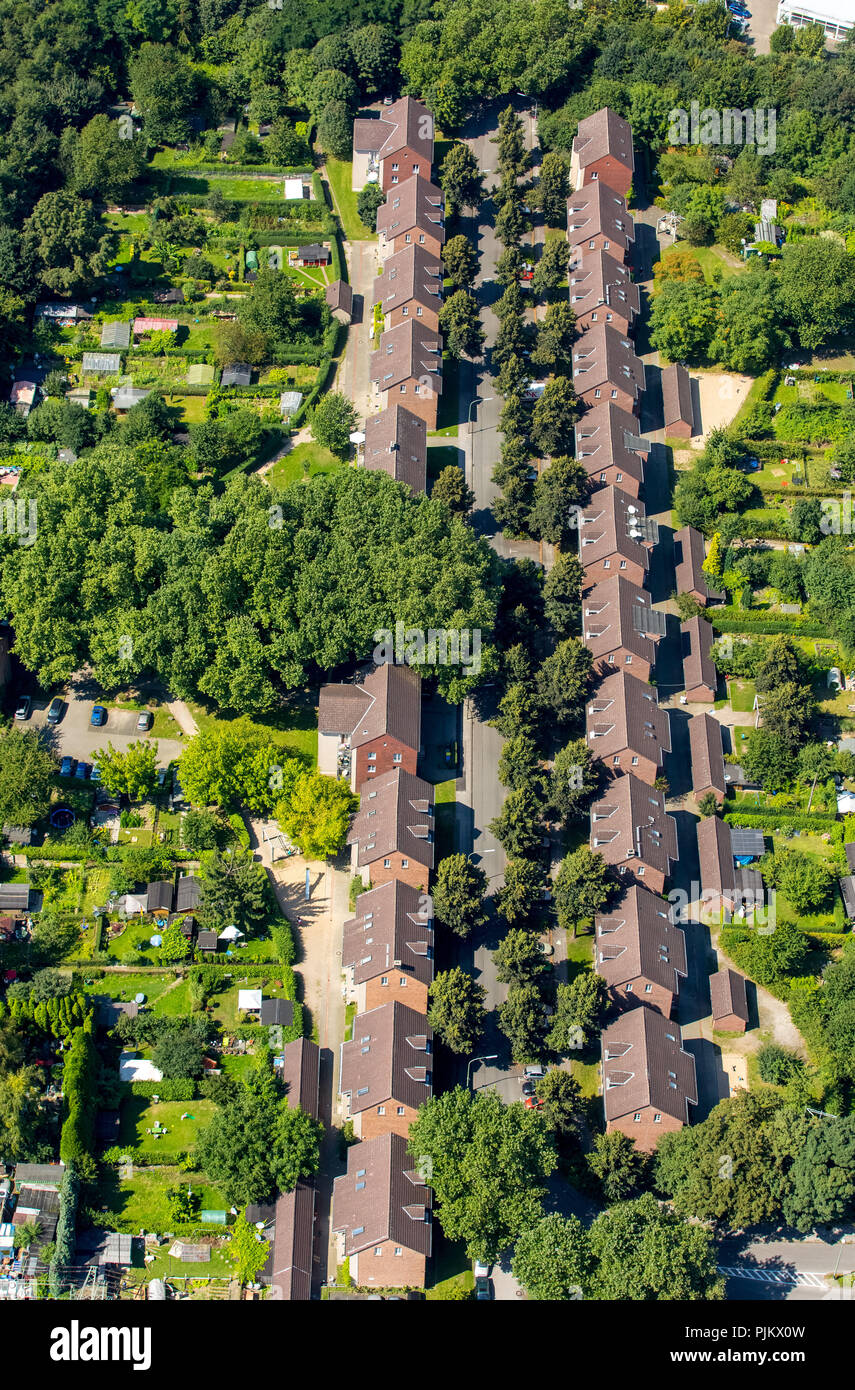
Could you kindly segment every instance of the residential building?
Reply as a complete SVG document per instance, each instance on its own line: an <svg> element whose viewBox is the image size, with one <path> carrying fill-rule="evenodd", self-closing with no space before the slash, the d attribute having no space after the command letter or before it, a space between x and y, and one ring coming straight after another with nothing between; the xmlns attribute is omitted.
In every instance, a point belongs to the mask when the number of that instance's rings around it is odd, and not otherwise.
<svg viewBox="0 0 855 1390"><path fill-rule="evenodd" d="M399 767L363 784L360 789L360 808L353 820L348 840L352 847L353 870L374 887L396 877L420 890L426 889L430 872L435 864L433 786Z"/></svg>
<svg viewBox="0 0 855 1390"><path fill-rule="evenodd" d="M371 354L370 375L376 396L384 409L396 404L404 406L424 420L429 431L436 429L439 398L442 392L442 335L413 318L404 321L382 333L378 350Z"/></svg>
<svg viewBox="0 0 855 1390"><path fill-rule="evenodd" d="M631 341L608 324L594 324L573 346L573 383L577 396L588 408L602 401L610 401L628 413L636 412L645 384L644 363L636 356Z"/></svg>
<svg viewBox="0 0 855 1390"><path fill-rule="evenodd" d="M379 253L382 260L412 244L418 244L435 257L440 257L446 235L444 222L445 196L440 188L418 174L400 183L387 197L386 203L378 209L376 222L379 241Z"/></svg>
<svg viewBox="0 0 855 1390"><path fill-rule="evenodd" d="M590 812L590 848L601 855L610 866L629 883L635 882L655 893L661 893L678 852L675 820L665 812L665 796L630 773L614 779L602 797L592 804Z"/></svg>
<svg viewBox="0 0 855 1390"><path fill-rule="evenodd" d="M356 1016L353 1024L352 1039L341 1046L340 1091L348 1103L348 1115L353 1119L355 1131L363 1141L391 1133L406 1137L420 1105L432 1095L432 1065L433 1035L426 1016L395 1000Z"/></svg>
<svg viewBox="0 0 855 1390"><path fill-rule="evenodd" d="M262 1282L270 1285L270 1300L275 1301L310 1301L312 1292L315 1199L315 1182L301 1179L290 1192L280 1193L273 1206L247 1208L247 1219L252 1222L265 1221L262 1237L270 1241L271 1250L260 1277ZM306 1037L284 1044L279 1070L286 1088L286 1095L290 1106L299 1108L317 1121L319 1114L320 1048Z"/></svg>
<svg viewBox="0 0 855 1390"><path fill-rule="evenodd" d="M592 483L604 486L618 486L635 498L643 491L646 458L650 451L649 442L638 434L639 422L633 415L621 409L609 400L600 400L595 406L586 411L575 427L576 458L584 467Z"/></svg>
<svg viewBox="0 0 855 1390"><path fill-rule="evenodd" d="M414 492L426 492L427 438L427 426L424 419L402 406L392 405L387 409L366 418L364 429L363 462L365 467L385 472L397 481L408 484Z"/></svg>
<svg viewBox="0 0 855 1390"><path fill-rule="evenodd" d="M633 179L634 159L632 131L629 122L606 107L579 122L572 146L570 176L572 186L576 189L598 182L611 188L623 197L627 196Z"/></svg>
<svg viewBox="0 0 855 1390"><path fill-rule="evenodd" d="M645 584L650 560L650 553L658 538L656 521L647 519L643 502L617 487L607 486L595 490L579 514L579 556L584 572L584 588L590 588L616 572L640 588Z"/></svg>
<svg viewBox="0 0 855 1390"><path fill-rule="evenodd" d="M624 671L617 671L604 680L589 701L586 710L586 737L592 754L599 759L612 777L630 772L651 786L661 773L664 753L671 751L670 723L667 711L659 708L656 689Z"/></svg>
<svg viewBox="0 0 855 1390"><path fill-rule="evenodd" d="M385 663L372 670L360 684L328 684L321 687L318 708L318 763L320 771L332 776L349 776L354 791L373 778L400 767L414 775L416 771L421 732L421 677L408 666Z"/></svg>
<svg viewBox="0 0 855 1390"><path fill-rule="evenodd" d="M683 1048L681 1028L653 1008L629 1009L602 1032L601 1040L606 1132L623 1131L642 1152L653 1152L662 1134L677 1131L690 1121L689 1105L698 1103L698 1091L694 1056Z"/></svg>
<svg viewBox="0 0 855 1390"><path fill-rule="evenodd" d="M720 1031L745 1033L749 1020L749 1012L747 998L745 977L730 968L722 968L710 977L710 994L714 1027Z"/></svg>
<svg viewBox="0 0 855 1390"><path fill-rule="evenodd" d="M704 537L701 532L690 526L685 526L674 534L674 552L676 579L676 590L678 594L690 594L700 603L705 605L710 601L720 601L722 594L710 588L703 566L706 557Z"/></svg>
<svg viewBox="0 0 855 1390"><path fill-rule="evenodd" d="M681 364L672 364L662 369L661 378L665 432L666 436L688 439L695 433L695 425L691 383L688 371Z"/></svg>
<svg viewBox="0 0 855 1390"><path fill-rule="evenodd" d="M601 183L596 182L570 195L567 201L567 235L571 250L570 265L571 275L581 263L582 257L591 252L604 251L624 265L628 260L630 250L635 238L633 219L628 212L624 198Z"/></svg>
<svg viewBox="0 0 855 1390"><path fill-rule="evenodd" d="M611 674L615 668L625 669L642 681L649 681L655 663L657 643L666 631L665 615L653 607L649 594L617 573L593 586L583 599L583 643L591 651L595 671L601 675Z"/></svg>
<svg viewBox="0 0 855 1390"><path fill-rule="evenodd" d="M680 981L688 976L685 931L673 923L669 903L646 889L632 885L611 911L595 916L595 969L605 983L611 1000L622 1009L646 1004L668 1018L679 993Z"/></svg>
<svg viewBox="0 0 855 1390"><path fill-rule="evenodd" d="M716 920L723 916L727 918L736 910L746 908L750 914L755 909L762 910L765 901L762 877L757 870L735 864L732 829L717 816L701 819L696 830L700 871L702 915ZM764 839L760 835L761 853Z"/></svg>
<svg viewBox="0 0 855 1390"><path fill-rule="evenodd" d="M712 625L699 616L680 624L683 648L683 671L685 691L689 703L715 703L718 678L717 669L711 655L714 636Z"/></svg>
<svg viewBox="0 0 855 1390"><path fill-rule="evenodd" d="M434 119L427 107L411 97L406 96L384 108L379 118L358 118L354 121L353 144L352 189L359 192L368 182L377 182L385 193L414 175L430 179L434 154Z"/></svg>
<svg viewBox="0 0 855 1390"><path fill-rule="evenodd" d="M721 724L706 712L695 715L689 722L689 732L693 794L699 799L712 791L720 805L724 801L727 789L723 751Z"/></svg>
<svg viewBox="0 0 855 1390"><path fill-rule="evenodd" d="M569 293L570 305L576 317L576 327L581 332L604 321L625 336L630 333L640 308L640 296L638 286L634 284L627 269L607 251L585 251L580 261L571 272Z"/></svg>
<svg viewBox="0 0 855 1390"><path fill-rule="evenodd" d="M416 1288L424 1287L427 1260L432 1252L431 1193L416 1165L416 1160L408 1154L406 1140L394 1132L348 1147L347 1172L334 1180L332 1230L340 1234L342 1259L348 1262L351 1279L357 1287Z"/></svg>
<svg viewBox="0 0 855 1390"><path fill-rule="evenodd" d="M440 259L430 253L422 245L412 244L389 256L382 264L382 268L373 285L373 303L380 305L384 318L384 326L387 330L409 318L419 319L429 329L436 332L439 326L439 312L442 302L444 272Z"/></svg>
<svg viewBox="0 0 855 1390"><path fill-rule="evenodd" d="M399 1000L422 1013L427 1013L429 988L434 976L434 932L429 897L402 881L394 879L357 896L355 917L344 923L341 962L361 1012L369 1011L391 1000Z"/></svg>

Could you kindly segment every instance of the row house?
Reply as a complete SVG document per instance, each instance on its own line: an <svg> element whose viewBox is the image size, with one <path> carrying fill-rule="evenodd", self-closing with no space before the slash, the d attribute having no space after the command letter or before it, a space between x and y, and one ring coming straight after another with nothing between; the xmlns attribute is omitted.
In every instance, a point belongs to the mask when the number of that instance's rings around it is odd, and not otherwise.
<svg viewBox="0 0 855 1390"><path fill-rule="evenodd" d="M639 499L615 486L606 486L595 491L579 514L579 557L584 573L584 590L617 573L641 588L646 582L650 560L650 552L658 539L658 529L655 521L646 517L644 505Z"/></svg>
<svg viewBox="0 0 855 1390"><path fill-rule="evenodd" d="M342 965L361 1012L369 1011L387 1002L398 1000L423 1013L427 1013L429 988L434 977L434 931L429 897L401 880L392 880L357 896L355 916L343 924Z"/></svg>
<svg viewBox="0 0 855 1390"><path fill-rule="evenodd" d="M642 1152L652 1152L663 1133L677 1131L690 1121L689 1106L698 1103L698 1089L694 1056L683 1047L682 1033L678 1025L653 1008L629 1009L602 1032L601 1042L606 1132L620 1131L628 1136Z"/></svg>
<svg viewBox="0 0 855 1390"><path fill-rule="evenodd" d="M671 751L670 723L667 711L659 708L656 689L622 670L604 679L586 706L586 738L592 754L600 759L610 775L615 777L629 771L650 786L662 772L664 754Z"/></svg>
<svg viewBox="0 0 855 1390"><path fill-rule="evenodd" d="M704 913L716 917L722 915L726 918L746 904L751 908L762 905L764 891L762 877L758 870L736 865L730 827L716 815L700 820L697 829L697 840L700 871L700 883Z"/></svg>
<svg viewBox="0 0 855 1390"><path fill-rule="evenodd" d="M433 1037L427 1016L398 1001L392 1001L355 1016L351 1040L341 1044L340 1091L347 1103L348 1117L353 1120L355 1132L363 1141L394 1133L406 1138L419 1107L432 1095L432 1063Z"/></svg>
<svg viewBox="0 0 855 1390"><path fill-rule="evenodd" d="M261 1281L270 1287L270 1300L275 1301L310 1301L312 1292L312 1279L315 1211L315 1183L311 1180L300 1179L291 1191L280 1193L273 1205L252 1205L247 1210L247 1218L251 1224L261 1224L261 1235L271 1245L268 1259L260 1274ZM284 1044L277 1069L284 1083L289 1107L300 1109L317 1121L319 1114L320 1048L307 1037Z"/></svg>
<svg viewBox="0 0 855 1390"><path fill-rule="evenodd" d="M432 1249L431 1191L409 1150L405 1138L396 1133L389 1133L348 1147L347 1172L334 1180L331 1230L338 1236L341 1262L347 1261L352 1282L359 1287L398 1288L424 1288L427 1262Z"/></svg>
<svg viewBox="0 0 855 1390"><path fill-rule="evenodd" d="M408 666L384 663L370 672L361 684L327 684L321 687L318 708L318 762L320 771L332 776L349 776L353 791L375 778L399 768L415 775L421 736L421 677Z"/></svg>
<svg viewBox="0 0 855 1390"><path fill-rule="evenodd" d="M397 767L361 786L360 807L353 819L348 841L352 848L352 868L373 888L396 878L421 891L426 891L430 872L434 866L434 793L431 784Z"/></svg>
<svg viewBox="0 0 855 1390"><path fill-rule="evenodd" d="M685 933L672 919L671 907L666 901L644 888L632 885L610 912L595 916L595 969L603 980L613 1003L623 1009L647 1004L669 1019L680 990L680 982L688 974Z"/></svg>
<svg viewBox="0 0 855 1390"><path fill-rule="evenodd" d="M412 245L418 245L435 258L440 257L446 237L445 226L445 194L426 177L416 174L400 184L387 197L386 203L378 209L376 222L379 241L378 250L382 261Z"/></svg>
<svg viewBox="0 0 855 1390"><path fill-rule="evenodd" d="M592 803L590 814L590 849L598 853L627 883L636 882L656 893L661 893L678 853L676 823L665 811L665 795L629 772L614 779L603 796Z"/></svg>
<svg viewBox="0 0 855 1390"><path fill-rule="evenodd" d="M643 362L635 353L631 341L609 325L602 323L590 327L573 346L573 384L577 395L587 408L604 401L610 401L629 414L635 414L639 407L641 395L645 388L645 371Z"/></svg>
<svg viewBox="0 0 855 1390"><path fill-rule="evenodd" d="M382 471L398 482L406 484L415 492L426 492L427 446L427 426L425 420L404 407L395 405L368 417L365 422L362 461L365 467L375 471Z"/></svg>
<svg viewBox="0 0 855 1390"><path fill-rule="evenodd" d="M689 703L715 703L718 679L717 669L711 655L714 636L712 625L698 615L680 625L683 650L683 673L686 696Z"/></svg>
<svg viewBox="0 0 855 1390"><path fill-rule="evenodd" d="M591 651L594 670L601 676L611 674L614 669L625 669L642 681L649 681L655 664L657 644L666 631L665 615L653 607L649 594L618 574L614 574L593 587L583 599L583 644Z"/></svg>
<svg viewBox="0 0 855 1390"><path fill-rule="evenodd" d="M373 303L380 306L383 316L385 329L390 329L409 318L420 320L429 329L436 332L439 326L439 312L442 304L443 284L443 269L441 261L420 245L410 245L388 257L373 284Z"/></svg>
<svg viewBox="0 0 855 1390"><path fill-rule="evenodd" d="M609 324L624 336L630 334L640 309L640 294L627 269L608 252L602 250L583 253L580 263L570 272L569 296L571 308L575 316L577 330L583 331L599 323Z"/></svg>
<svg viewBox="0 0 855 1390"><path fill-rule="evenodd" d="M385 108L379 118L359 118L354 121L353 138L352 189L359 192L368 182L376 182L385 193L414 176L430 178L434 156L434 118L426 106L407 95Z"/></svg>
<svg viewBox="0 0 855 1390"><path fill-rule="evenodd" d="M572 275L581 264L583 257L593 252L605 252L622 264L626 264L635 238L634 223L623 197L601 184L594 183L567 197L567 237L570 248L570 271Z"/></svg>
<svg viewBox="0 0 855 1390"><path fill-rule="evenodd" d="M592 484L602 486L617 486L636 498L643 492L646 459L650 451L650 442L638 434L638 420L632 415L609 400L602 399L584 413L575 428L575 457L582 464Z"/></svg>
<svg viewBox="0 0 855 1390"><path fill-rule="evenodd" d="M428 430L436 430L439 398L442 392L442 335L413 318L409 318L381 334L379 349L371 354L370 377L381 408L402 405L425 421Z"/></svg>
<svg viewBox="0 0 855 1390"><path fill-rule="evenodd" d="M570 182L575 190L595 184L607 186L626 198L632 183L634 167L633 137L630 123L606 106L579 122L571 151Z"/></svg>
<svg viewBox="0 0 855 1390"><path fill-rule="evenodd" d="M693 795L699 799L712 792L720 806L724 801L727 791L721 726L718 721L705 711L692 717L689 722L689 733Z"/></svg>
<svg viewBox="0 0 855 1390"><path fill-rule="evenodd" d="M685 526L674 534L674 549L676 590L677 594L688 594L695 598L697 602L705 606L711 601L720 601L724 595L710 588L703 567L706 556L704 537L700 531L690 526Z"/></svg>
<svg viewBox="0 0 855 1390"><path fill-rule="evenodd" d="M672 364L662 369L661 380L664 425L666 436L685 439L690 439L695 432L694 409L691 382L688 371L681 364Z"/></svg>

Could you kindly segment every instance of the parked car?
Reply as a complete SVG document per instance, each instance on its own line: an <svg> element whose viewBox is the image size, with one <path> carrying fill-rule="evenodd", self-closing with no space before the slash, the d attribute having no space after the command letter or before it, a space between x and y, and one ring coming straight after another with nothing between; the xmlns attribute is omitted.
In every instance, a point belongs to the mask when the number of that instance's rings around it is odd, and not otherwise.
<svg viewBox="0 0 855 1390"><path fill-rule="evenodd" d="M47 722L51 724L57 724L61 721L65 707L62 697L56 696L51 702L47 712Z"/></svg>
<svg viewBox="0 0 855 1390"><path fill-rule="evenodd" d="M543 1107L544 1101L532 1095L526 1097L524 1102L525 1108L532 1110L538 1110Z"/></svg>
<svg viewBox="0 0 855 1390"><path fill-rule="evenodd" d="M14 718L17 720L25 720L29 718L31 712L32 702L30 696L26 695L20 698L16 708Z"/></svg>
<svg viewBox="0 0 855 1390"><path fill-rule="evenodd" d="M100 782L101 778L100 768L98 763L93 763L90 772L90 780L94 782Z"/></svg>
<svg viewBox="0 0 855 1390"><path fill-rule="evenodd" d="M169 767L160 768L157 773L157 786L162 789L165 785L169 776Z"/></svg>
<svg viewBox="0 0 855 1390"><path fill-rule="evenodd" d="M492 1266L481 1261L475 1261L473 1267L474 1276L476 1280L483 1278L489 1278Z"/></svg>
<svg viewBox="0 0 855 1390"><path fill-rule="evenodd" d="M93 707L90 718L90 725L93 727L103 727L107 721L107 711L105 707L95 704Z"/></svg>
<svg viewBox="0 0 855 1390"><path fill-rule="evenodd" d="M138 731L145 732L151 729L153 722L153 715L148 711L143 711L139 714L136 727Z"/></svg>
<svg viewBox="0 0 855 1390"><path fill-rule="evenodd" d="M60 775L64 777L70 777L74 775L75 759L69 756L62 757L60 768Z"/></svg>
<svg viewBox="0 0 855 1390"><path fill-rule="evenodd" d="M476 1301L488 1301L493 1299L493 1287L490 1278L478 1278L475 1282L475 1295Z"/></svg>
<svg viewBox="0 0 855 1390"><path fill-rule="evenodd" d="M77 765L74 775L76 779L82 780L86 780L89 774L90 766L86 761L80 761Z"/></svg>
<svg viewBox="0 0 855 1390"><path fill-rule="evenodd" d="M524 1079L521 1083L521 1095L526 1098L533 1096L535 1091L535 1082L531 1079Z"/></svg>
<svg viewBox="0 0 855 1390"><path fill-rule="evenodd" d="M525 1078L536 1080L542 1078L544 1074L544 1068L540 1063L526 1065L524 1070Z"/></svg>

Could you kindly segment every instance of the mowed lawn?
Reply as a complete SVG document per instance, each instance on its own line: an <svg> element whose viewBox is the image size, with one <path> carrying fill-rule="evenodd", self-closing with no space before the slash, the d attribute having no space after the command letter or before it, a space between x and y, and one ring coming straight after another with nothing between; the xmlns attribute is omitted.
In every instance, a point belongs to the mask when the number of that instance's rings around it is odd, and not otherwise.
<svg viewBox="0 0 855 1390"><path fill-rule="evenodd" d="M161 1149L174 1153L176 1149L190 1151L194 1148L199 1130L208 1124L216 1110L215 1102L198 1098L191 1101L161 1101L156 1103L145 1098L131 1096L122 1103L121 1111L120 1146L127 1146L132 1158L134 1148L154 1155ZM167 1129L166 1135L159 1139L149 1132L158 1123Z"/></svg>
<svg viewBox="0 0 855 1390"><path fill-rule="evenodd" d="M270 486L279 489L283 489L295 483L301 482L320 473L328 473L345 466L332 452L311 441L305 441L294 448L275 463L266 476Z"/></svg>
<svg viewBox="0 0 855 1390"><path fill-rule="evenodd" d="M317 763L317 707L313 698L307 696L302 699L296 699L280 711L261 720L248 720L250 727L264 735L268 740L294 756L302 756L314 767ZM218 724L231 722L240 715L214 714L198 703L188 702L188 706L200 730L211 729Z"/></svg>
<svg viewBox="0 0 855 1390"><path fill-rule="evenodd" d="M345 237L349 240L370 240L376 236L360 219L357 210L357 194L351 189L352 171L352 162L338 160L327 154L325 161L327 174L334 200L344 231Z"/></svg>
<svg viewBox="0 0 855 1390"><path fill-rule="evenodd" d="M141 1230L160 1233L175 1230L176 1225L166 1193L172 1188L189 1187L200 1196L202 1209L228 1211L230 1205L221 1191L202 1174L182 1172L177 1166L146 1168L134 1168L130 1177L120 1178L117 1164L105 1169L100 1186L98 1205L118 1217L117 1229L136 1235Z"/></svg>

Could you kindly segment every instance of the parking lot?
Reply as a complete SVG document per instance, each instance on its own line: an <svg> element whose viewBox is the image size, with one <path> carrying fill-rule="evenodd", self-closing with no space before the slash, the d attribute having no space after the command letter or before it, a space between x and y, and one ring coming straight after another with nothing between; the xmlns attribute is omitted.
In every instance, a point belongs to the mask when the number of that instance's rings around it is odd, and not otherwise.
<svg viewBox="0 0 855 1390"><path fill-rule="evenodd" d="M95 698L71 687L61 692L64 702L64 711L61 721L54 725L48 725L47 716L50 699L46 697L34 697L31 715L28 720L19 722L19 727L48 730L52 748L58 757L70 756L77 760L94 761L95 752L111 743L114 748L123 750L138 739L147 739L153 737L137 730L138 711L108 709L106 724L97 729L90 726L90 719ZM165 766L179 757L184 747L180 739L157 739L158 766Z"/></svg>

